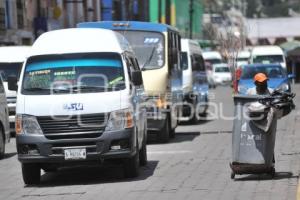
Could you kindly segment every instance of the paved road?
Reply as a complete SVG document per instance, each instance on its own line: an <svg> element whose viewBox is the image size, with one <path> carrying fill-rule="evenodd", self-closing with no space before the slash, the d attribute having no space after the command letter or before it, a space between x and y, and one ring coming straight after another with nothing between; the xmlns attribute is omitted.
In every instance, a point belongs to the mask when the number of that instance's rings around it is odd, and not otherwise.
<svg viewBox="0 0 300 200"><path fill-rule="evenodd" d="M235 181L231 180L229 164L231 159L231 137L232 121L228 120L214 119L200 122L196 125L182 124L176 131L176 137L168 144L152 144L148 145L149 159L149 165L140 169L140 178L132 179L124 179L121 166L109 166L71 169L65 169L55 173L48 173L43 175L41 185L37 186L25 187L22 181L21 170L17 159L14 139L8 146L8 153L6 159L0 161L0 199L6 200L10 199L37 200L45 199L49 200L66 199L94 199L131 200L138 199L149 200L157 199L162 200L167 199L204 200L261 199L273 199L288 200L296 198L299 171L300 151L300 112L299 107L293 113L279 122L276 145L276 178L272 179L266 175L250 175L238 176ZM225 105L223 115L232 117L233 109L230 88L220 87L212 91L216 95L212 95L212 102ZM300 85L293 88L300 93ZM300 105L300 100L298 96L295 104ZM212 105L211 115L215 112ZM221 115L219 111L217 115Z"/></svg>

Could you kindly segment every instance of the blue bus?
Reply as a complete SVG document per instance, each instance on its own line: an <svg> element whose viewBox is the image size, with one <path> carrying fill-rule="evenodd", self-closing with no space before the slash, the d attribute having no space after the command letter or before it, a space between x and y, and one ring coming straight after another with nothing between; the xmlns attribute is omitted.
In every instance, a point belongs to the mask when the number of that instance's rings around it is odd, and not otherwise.
<svg viewBox="0 0 300 200"><path fill-rule="evenodd" d="M147 121L148 125L147 130L151 133L157 133L157 138L159 142L168 142L170 137L175 137L174 132L178 122L178 117L181 110L181 106L174 106L182 101L180 95L182 88L182 70L180 66L181 37L177 29L171 26L164 24L146 22L128 21L102 21L100 22L85 22L77 25L78 28L100 28L113 30L119 32L127 39L136 55L139 65L142 70L145 92L148 99L152 102L153 106L147 108Z"/></svg>

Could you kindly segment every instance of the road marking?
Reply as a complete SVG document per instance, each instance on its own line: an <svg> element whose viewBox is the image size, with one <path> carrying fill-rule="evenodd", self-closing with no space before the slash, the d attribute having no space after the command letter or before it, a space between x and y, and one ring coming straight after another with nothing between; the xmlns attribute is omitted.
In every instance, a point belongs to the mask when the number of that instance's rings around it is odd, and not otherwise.
<svg viewBox="0 0 300 200"><path fill-rule="evenodd" d="M148 154L186 154L193 153L193 151L186 151L182 150L180 151L148 151Z"/></svg>

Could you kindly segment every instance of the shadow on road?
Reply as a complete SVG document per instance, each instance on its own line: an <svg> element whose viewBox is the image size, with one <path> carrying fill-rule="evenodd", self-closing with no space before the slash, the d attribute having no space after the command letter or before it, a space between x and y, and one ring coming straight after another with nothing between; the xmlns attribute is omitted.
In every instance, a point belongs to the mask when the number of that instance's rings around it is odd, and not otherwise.
<svg viewBox="0 0 300 200"><path fill-rule="evenodd" d="M56 172L52 172L46 173L41 177L41 183L38 185L31 185L26 187L52 187L56 186L79 185L84 185L101 184L117 182L128 182L144 180L152 176L158 164L158 161L148 161L147 166L141 167L140 170L140 175L136 178L132 179L128 179L124 178L123 169L121 165L115 165L109 164L97 166L81 167L67 168L63 168Z"/></svg>
<svg viewBox="0 0 300 200"><path fill-rule="evenodd" d="M3 160L4 159L8 159L15 156L16 155L18 154L16 152L12 152L10 153L5 153Z"/></svg>
<svg viewBox="0 0 300 200"><path fill-rule="evenodd" d="M191 121L182 121L178 124L181 126L187 126L200 125L208 123L213 121L215 120L204 119L200 119L202 120L198 120L196 123Z"/></svg>
<svg viewBox="0 0 300 200"><path fill-rule="evenodd" d="M251 175L247 175L246 177L239 178L235 178L235 181L255 181L260 180L258 181L271 180L276 180L289 179L294 178L298 179L299 176L293 175L293 173L291 172L276 172L276 174L274 178L267 174L256 175L256 174Z"/></svg>
<svg viewBox="0 0 300 200"><path fill-rule="evenodd" d="M179 143L189 141L193 141L196 137L200 136L200 132L176 132L175 135L175 137L169 140L170 141L166 144ZM152 145L162 145L162 143L157 142L157 135L153 134L149 134L147 144Z"/></svg>

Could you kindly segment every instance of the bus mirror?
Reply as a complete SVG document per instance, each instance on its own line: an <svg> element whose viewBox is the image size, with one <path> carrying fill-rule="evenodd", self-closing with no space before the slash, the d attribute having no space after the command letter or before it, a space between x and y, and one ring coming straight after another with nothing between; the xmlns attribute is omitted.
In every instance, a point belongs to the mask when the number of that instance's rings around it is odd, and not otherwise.
<svg viewBox="0 0 300 200"><path fill-rule="evenodd" d="M143 84L142 74L141 71L133 71L131 75L132 77L132 82L134 86L139 86Z"/></svg>
<svg viewBox="0 0 300 200"><path fill-rule="evenodd" d="M8 79L8 89L13 91L17 91L18 87L17 82L18 81L16 76L9 76Z"/></svg>

